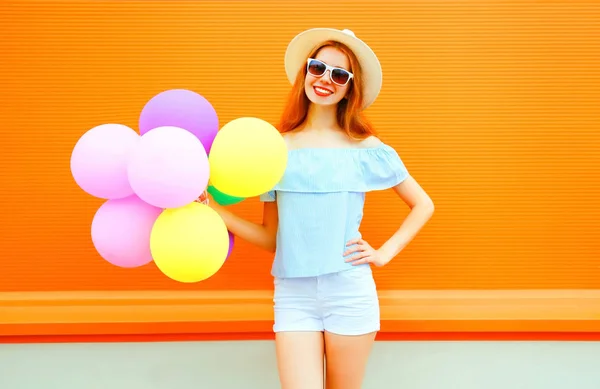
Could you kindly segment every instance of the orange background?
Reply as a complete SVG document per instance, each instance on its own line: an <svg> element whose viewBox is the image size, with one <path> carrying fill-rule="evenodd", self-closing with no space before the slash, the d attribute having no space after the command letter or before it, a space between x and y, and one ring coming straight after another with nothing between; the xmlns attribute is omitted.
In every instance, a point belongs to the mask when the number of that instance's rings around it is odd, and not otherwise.
<svg viewBox="0 0 600 389"><path fill-rule="evenodd" d="M271 288L271 255L237 239L234 254L218 274L203 283L187 285L168 280L152 264L140 269L119 269L105 262L96 254L90 239L90 221L101 202L78 189L69 172L70 153L79 136L96 125L116 121L136 129L140 110L151 97L165 89L186 88L202 94L214 105L222 125L240 116L255 116L276 123L289 87L283 68L283 54L289 40L299 31L316 26L348 27L373 47L384 67L384 87L377 102L367 112L386 141L397 149L409 169L436 203L436 214L416 240L387 267L375 271L380 289L479 289L562 288L591 289L600 287L600 185L600 110L600 35L597 24L600 6L596 1L507 2L503 1L339 1L334 3L318 1L105 1L101 2L5 1L0 2L1 61L0 130L2 134L0 212L0 291L263 289ZM393 234L408 210L390 191L368 194L363 234L375 247ZM232 207L240 215L259 222L262 208L256 198Z"/></svg>

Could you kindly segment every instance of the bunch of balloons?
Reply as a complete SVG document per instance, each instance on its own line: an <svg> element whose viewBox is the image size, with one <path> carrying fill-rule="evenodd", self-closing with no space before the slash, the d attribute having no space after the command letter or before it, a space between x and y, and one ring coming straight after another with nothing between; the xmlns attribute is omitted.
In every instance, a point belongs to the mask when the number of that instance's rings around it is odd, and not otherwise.
<svg viewBox="0 0 600 389"><path fill-rule="evenodd" d="M220 128L216 111L206 99L193 91L178 89L163 92L155 96L144 106L139 119L139 134L131 128L121 124L102 124L87 131L75 144L71 157L71 171L77 185L88 194L106 200L95 213L91 227L92 242L99 255L113 265L126 268L135 268L154 261L160 271L170 278L180 282L198 282L213 276L222 266L233 248L233 236L218 213L205 203L196 201L207 191L220 205L231 205L271 190L283 175L287 162L287 148L281 135L272 125L258 118L246 117L235 119Z"/></svg>

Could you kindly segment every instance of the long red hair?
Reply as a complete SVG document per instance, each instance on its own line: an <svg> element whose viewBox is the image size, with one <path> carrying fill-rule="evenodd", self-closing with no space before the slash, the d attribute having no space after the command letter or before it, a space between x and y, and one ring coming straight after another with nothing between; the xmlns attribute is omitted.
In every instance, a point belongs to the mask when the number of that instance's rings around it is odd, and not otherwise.
<svg viewBox="0 0 600 389"><path fill-rule="evenodd" d="M350 70L354 76L350 84L346 97L339 102L337 108L337 120L338 124L346 133L350 138L359 139L364 139L375 134L375 130L362 113L363 99L363 82L360 64L352 51L345 45L336 41L327 41L313 51L307 58L313 58L325 47L333 47L341 51L348 57L350 64ZM278 127L281 133L290 132L299 128L306 120L309 106L311 103L305 92L305 78L307 74L306 66L303 66L297 76L291 90L285 107L282 114Z"/></svg>

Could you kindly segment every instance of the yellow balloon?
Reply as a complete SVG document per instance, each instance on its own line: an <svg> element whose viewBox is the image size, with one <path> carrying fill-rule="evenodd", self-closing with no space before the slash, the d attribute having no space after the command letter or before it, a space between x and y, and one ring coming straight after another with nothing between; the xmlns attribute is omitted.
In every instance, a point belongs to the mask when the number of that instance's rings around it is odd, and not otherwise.
<svg viewBox="0 0 600 389"><path fill-rule="evenodd" d="M217 134L211 147L209 158L211 183L217 190L230 196L247 198L257 196L271 190L283 176L287 163L288 153L287 146L282 136L274 126L261 119L250 117L244 117L233 120L222 127Z"/></svg>
<svg viewBox="0 0 600 389"><path fill-rule="evenodd" d="M227 228L223 220L212 208L200 203L193 202L185 206L177 208L165 209L157 219L152 229L150 239L150 248L153 259L160 271L173 280L186 283L199 282L212 276L221 268L226 259L229 248L229 237Z"/></svg>

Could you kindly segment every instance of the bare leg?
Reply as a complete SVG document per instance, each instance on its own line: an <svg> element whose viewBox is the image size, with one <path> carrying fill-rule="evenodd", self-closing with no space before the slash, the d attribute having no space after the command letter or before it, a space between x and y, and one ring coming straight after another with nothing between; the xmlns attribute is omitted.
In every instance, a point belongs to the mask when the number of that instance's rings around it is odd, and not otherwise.
<svg viewBox="0 0 600 389"><path fill-rule="evenodd" d="M366 367L375 337L376 332L357 336L349 336L341 335L325 332L326 366L326 389L360 389L364 378Z"/></svg>
<svg viewBox="0 0 600 389"><path fill-rule="evenodd" d="M278 332L276 335L276 347L279 375L282 389L324 389L323 379L324 375L324 341L322 332Z"/></svg>

